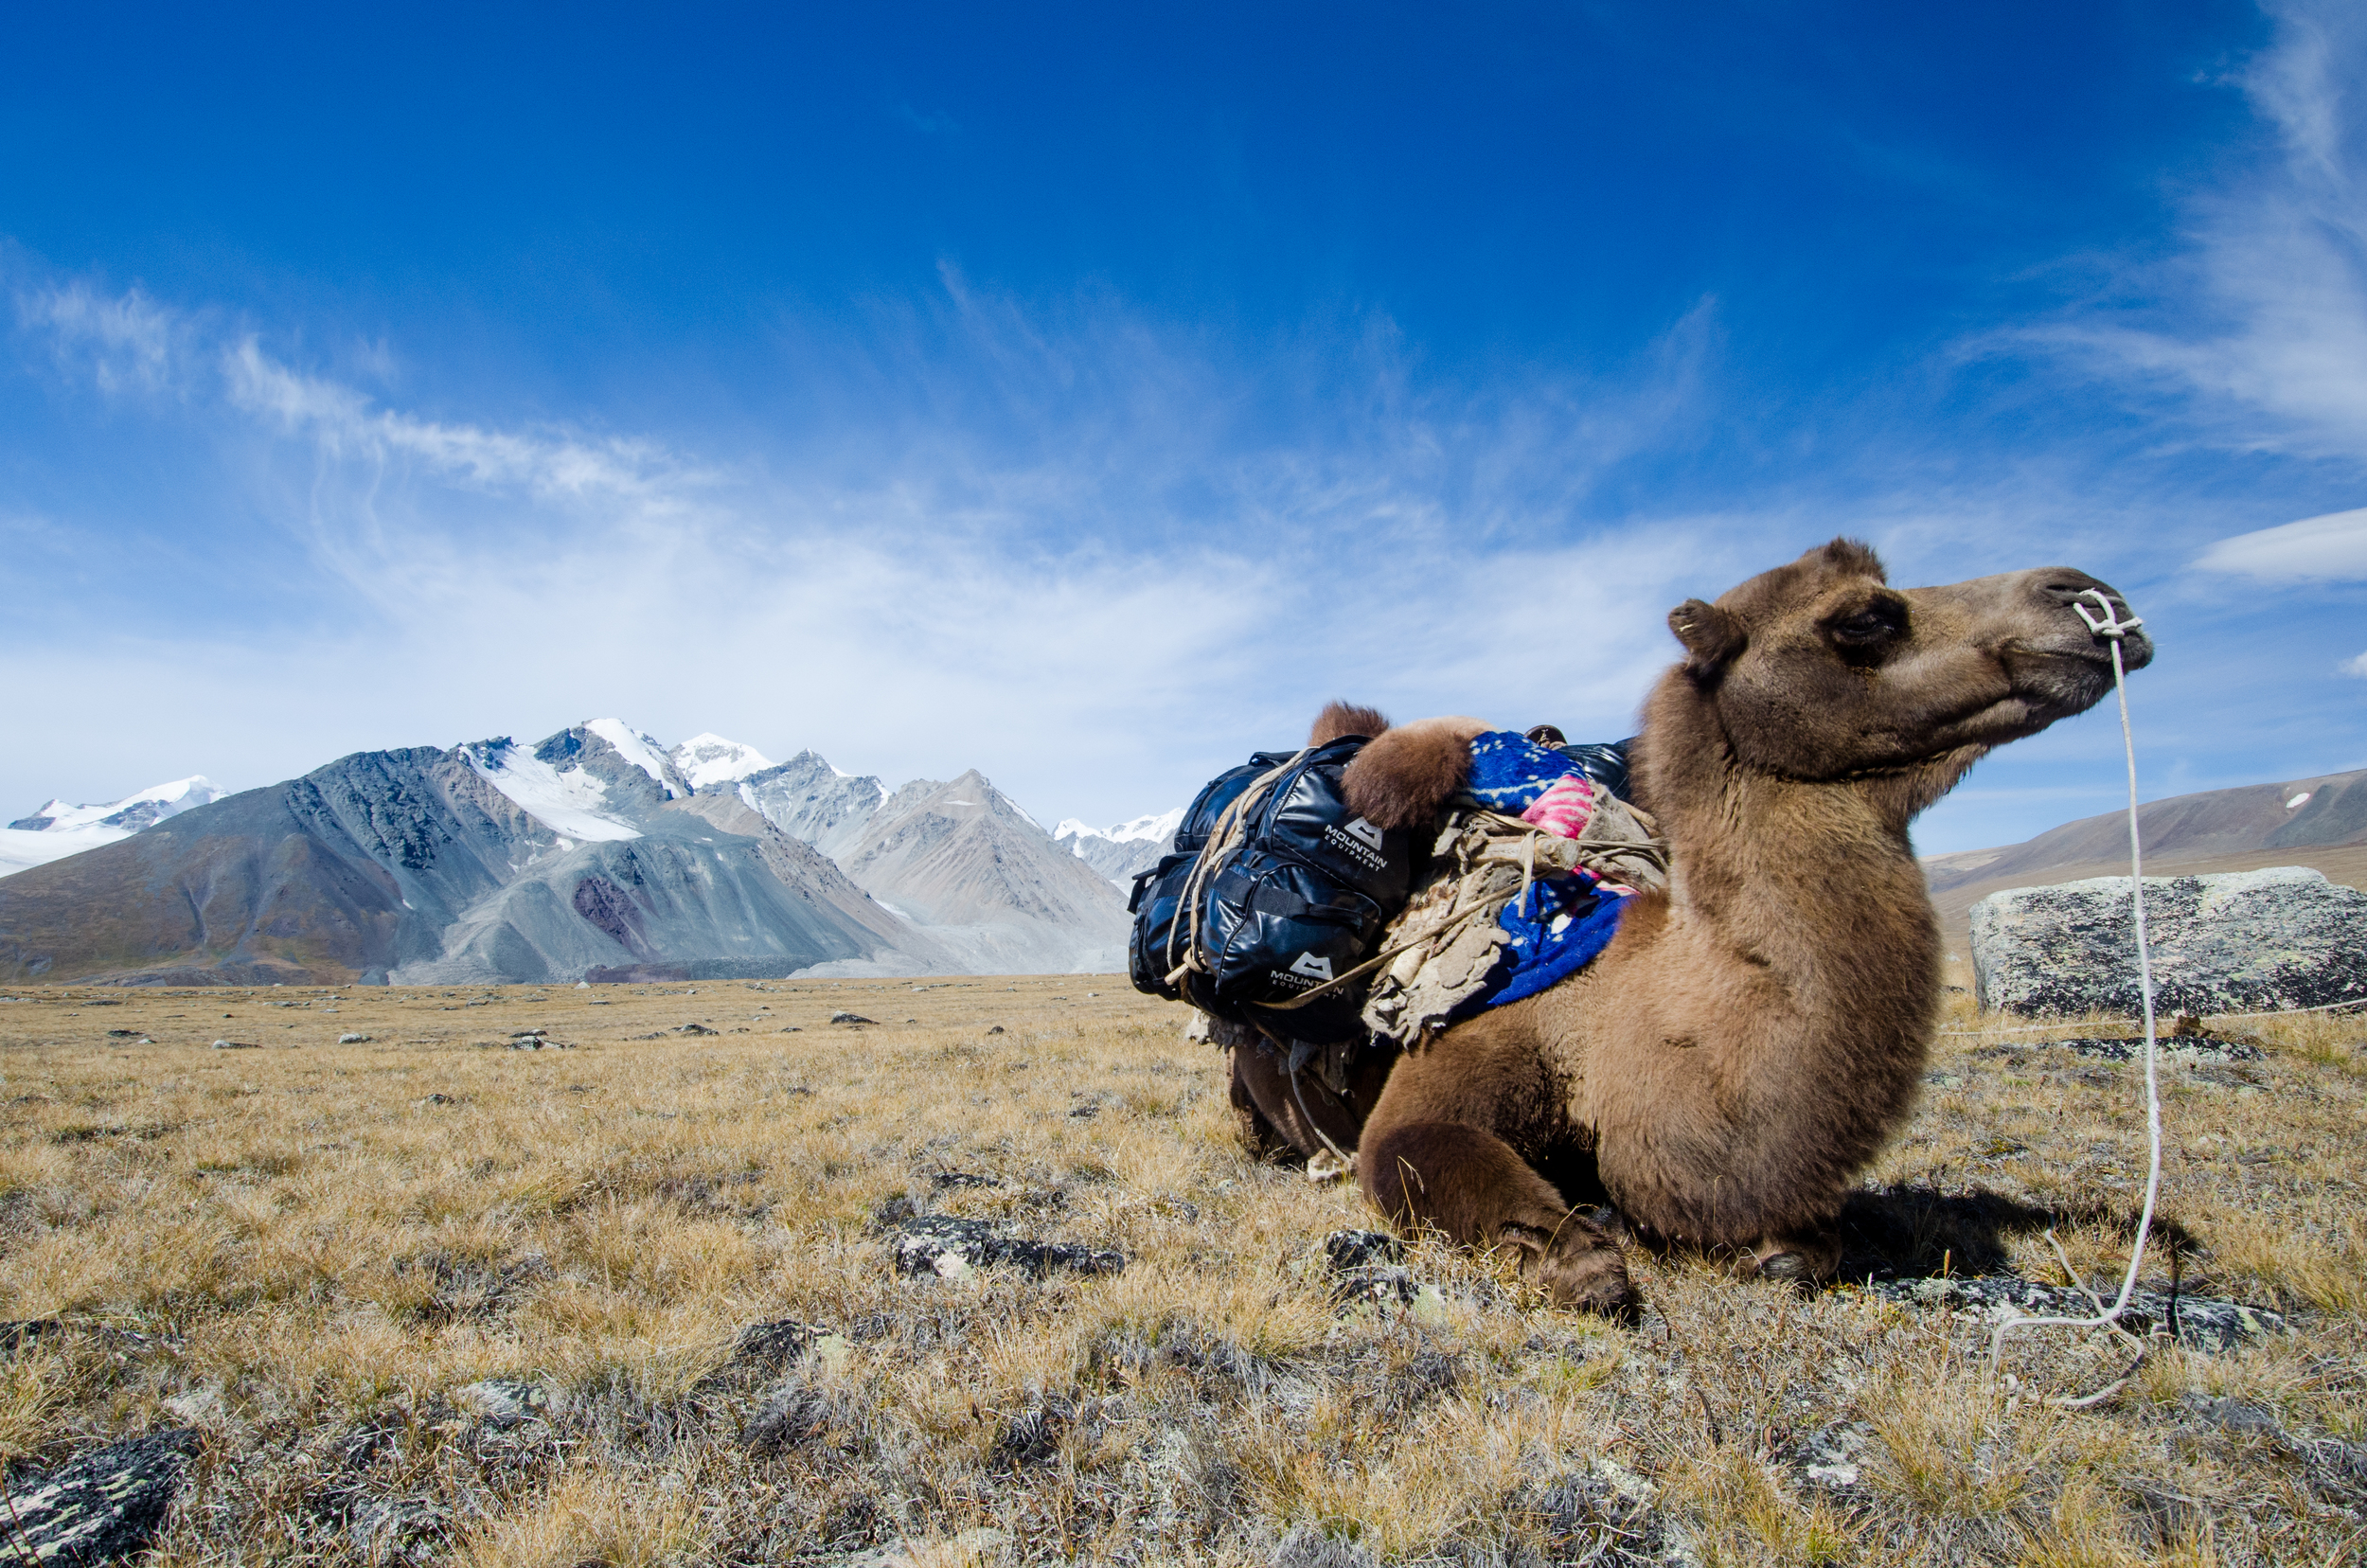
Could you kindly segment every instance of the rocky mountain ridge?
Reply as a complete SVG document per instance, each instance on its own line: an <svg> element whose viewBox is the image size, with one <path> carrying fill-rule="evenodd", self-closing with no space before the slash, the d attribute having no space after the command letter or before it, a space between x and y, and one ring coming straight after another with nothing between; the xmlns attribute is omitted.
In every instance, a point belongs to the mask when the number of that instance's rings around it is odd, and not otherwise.
<svg viewBox="0 0 2367 1568"><path fill-rule="evenodd" d="M868 819L889 798L889 793L878 777L844 775L810 749L780 765L753 773L737 781L736 791L744 801L788 833L834 857L855 846Z"/></svg>
<svg viewBox="0 0 2367 1568"><path fill-rule="evenodd" d="M1114 971L1123 968L1129 919L1112 886L1071 853L1064 853L1034 821L974 769L947 783L917 780L896 791L866 818L861 835L841 859L851 878L939 938L958 945L975 972L1000 972L1039 967L1012 961L1041 950L1042 931L1072 933L1076 942L1067 969Z"/></svg>
<svg viewBox="0 0 2367 1568"><path fill-rule="evenodd" d="M1084 861L1105 879L1130 894L1136 874L1151 867L1169 851L1185 809L1179 807L1161 813L1148 814L1107 829L1095 829L1074 819L1064 820L1054 829L1054 842Z"/></svg>
<svg viewBox="0 0 2367 1568"><path fill-rule="evenodd" d="M886 791L878 780L841 774L810 751L776 767L752 748L708 734L671 749L614 720L593 720L526 747L507 737L455 746L356 754L290 781L192 807L163 825L0 880L0 978L159 983L378 982L453 984L755 975L1067 971L1118 968L1127 929L1122 898L977 773Z"/></svg>
<svg viewBox="0 0 2367 1568"><path fill-rule="evenodd" d="M2146 856L2180 859L2267 850L2332 847L2367 843L2367 770L2273 783L2266 783L2169 797L2139 806L2140 837ZM2061 825L2020 844L1926 858L1923 863L1928 883L1936 895L1976 881L2039 875L2064 867L2127 860L2127 812L2116 811Z"/></svg>

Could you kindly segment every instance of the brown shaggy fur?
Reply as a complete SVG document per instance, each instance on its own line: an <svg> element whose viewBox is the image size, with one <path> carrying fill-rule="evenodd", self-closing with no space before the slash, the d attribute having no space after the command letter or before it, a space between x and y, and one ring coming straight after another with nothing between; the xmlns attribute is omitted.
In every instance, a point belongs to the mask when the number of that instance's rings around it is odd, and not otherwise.
<svg viewBox="0 0 2367 1568"><path fill-rule="evenodd" d="M1335 700L1325 706L1311 727L1308 745L1321 746L1345 737L1378 738L1390 728L1389 721L1378 710Z"/></svg>
<svg viewBox="0 0 2367 1568"><path fill-rule="evenodd" d="M1343 788L1351 809L1382 829L1405 829L1430 823L1442 803L1463 787L1468 773L1470 738L1494 727L1476 718L1438 718L1393 728L1361 750L1344 773Z"/></svg>
<svg viewBox="0 0 2367 1568"><path fill-rule="evenodd" d="M1396 1064L1361 1129L1360 1175L1370 1201L1402 1225L1432 1224L1473 1244L1511 1246L1557 1300L1612 1312L1632 1301L1614 1238L1569 1207L1603 1196L1637 1234L1733 1255L1742 1270L1792 1278L1828 1277L1840 1256L1831 1228L1849 1184L1901 1122L1916 1091L1939 998L1940 937L1906 827L1987 751L2087 708L2111 689L2109 653L2069 606L2095 579L2066 569L2015 573L1936 588L1892 590L1865 545L1841 540L1670 617L1688 656L1654 687L1633 756L1637 794L1672 843L1671 886L1631 906L1609 950L1589 969L1536 997L1484 1012ZM1406 825L1461 785L1447 739L1483 725L1454 719L1403 726L1365 748L1348 773L1351 804L1377 822ZM2133 635L2123 651L2133 668L2149 662L2151 646Z"/></svg>

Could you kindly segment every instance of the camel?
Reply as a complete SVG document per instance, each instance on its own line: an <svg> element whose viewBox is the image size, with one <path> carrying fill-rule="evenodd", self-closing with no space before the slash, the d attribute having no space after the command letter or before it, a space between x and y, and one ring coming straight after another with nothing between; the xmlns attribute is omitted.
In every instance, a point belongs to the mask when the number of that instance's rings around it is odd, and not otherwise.
<svg viewBox="0 0 2367 1568"><path fill-rule="evenodd" d="M2090 708L2113 687L2109 646L2072 607L2098 591L2127 618L2126 600L2087 573L2052 567L1898 591L1869 546L1838 539L1706 603L1689 599L1667 617L1684 655L1652 688L1632 755L1635 794L1670 842L1670 885L1631 902L1611 945L1589 968L1533 998L1484 1011L1394 1061L1375 1052L1342 1095L1301 1096L1260 1051L1236 1049L1234 1099L1246 1126L1314 1155L1324 1139L1354 1148L1363 1193L1402 1230L1434 1227L1462 1243L1517 1249L1523 1273L1561 1304L1619 1315L1634 1306L1620 1237L1722 1255L1743 1274L1810 1283L1831 1278L1841 1259L1837 1220L1847 1188L1911 1112L1942 994L1940 932L1906 829L1987 751ZM1427 826L1465 778L1477 719L1437 719L1399 727L1336 704L1317 723L1377 729L1344 778L1351 807L1383 828ZM2122 645L2128 668L2150 662L2150 642L2132 631ZM1609 1224L1572 1205L1604 1202L1616 1213Z"/></svg>

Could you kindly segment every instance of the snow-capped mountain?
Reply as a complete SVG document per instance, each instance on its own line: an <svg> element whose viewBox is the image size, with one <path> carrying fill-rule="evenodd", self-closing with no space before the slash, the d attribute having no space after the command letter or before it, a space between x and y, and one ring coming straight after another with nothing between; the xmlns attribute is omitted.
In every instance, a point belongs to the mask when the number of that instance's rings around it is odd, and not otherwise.
<svg viewBox="0 0 2367 1568"><path fill-rule="evenodd" d="M640 819L667 802L694 795L697 786L683 761L704 767L727 766L734 757L763 758L751 748L710 735L670 749L620 720L595 719L554 735L528 751L507 737L461 745L455 752L504 794L566 839L606 841L641 836Z"/></svg>
<svg viewBox="0 0 2367 1568"><path fill-rule="evenodd" d="M30 815L7 825L13 831L70 832L81 829L103 826L133 832L179 812L220 797L224 793L201 775L154 786L114 802L95 805L73 805L56 798Z"/></svg>
<svg viewBox="0 0 2367 1568"><path fill-rule="evenodd" d="M835 858L853 848L871 816L890 794L877 776L848 775L838 770L817 754L808 749L781 765L747 775L737 785L739 797L781 829Z"/></svg>
<svg viewBox="0 0 2367 1568"><path fill-rule="evenodd" d="M557 766L520 747L507 737L456 747L459 757L495 789L564 839L592 842L630 839L641 836L641 830L632 823L632 806L621 801L612 801L609 782L583 765L581 750L561 754Z"/></svg>
<svg viewBox="0 0 2367 1568"><path fill-rule="evenodd" d="M595 737L607 742L619 757L643 771L662 788L668 799L695 793L661 742L614 718L592 720L562 734Z"/></svg>
<svg viewBox="0 0 2367 1568"><path fill-rule="evenodd" d="M147 984L384 982L406 984L1103 970L1118 966L1126 929L1121 899L980 775L913 783L891 794L877 778L844 774L810 750L776 767L753 748L709 734L671 748L614 718L571 726L529 747L507 736L455 746L358 753L285 783L224 797L199 779L103 807L47 807L12 839L109 838L0 882L0 977ZM157 823L135 834L111 818Z"/></svg>
<svg viewBox="0 0 2367 1568"><path fill-rule="evenodd" d="M146 789L117 801L94 805L74 805L57 798L0 831L0 877L118 841L157 823L221 797L224 793L200 775Z"/></svg>
<svg viewBox="0 0 2367 1568"><path fill-rule="evenodd" d="M1185 811L1180 807L1165 812L1138 817L1108 829L1096 829L1074 819L1063 820L1052 832L1056 843L1088 864L1094 870L1117 886L1130 893L1136 874L1152 866L1169 850Z"/></svg>
<svg viewBox="0 0 2367 1568"><path fill-rule="evenodd" d="M772 768L773 764L754 748L711 733L704 733L678 745L667 754L682 776L689 782L695 792L716 784L739 780Z"/></svg>

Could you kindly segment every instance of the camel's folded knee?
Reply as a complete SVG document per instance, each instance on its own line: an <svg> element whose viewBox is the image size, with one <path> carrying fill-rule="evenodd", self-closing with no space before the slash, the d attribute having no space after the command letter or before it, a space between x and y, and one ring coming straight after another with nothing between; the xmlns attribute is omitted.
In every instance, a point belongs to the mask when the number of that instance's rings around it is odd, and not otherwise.
<svg viewBox="0 0 2367 1568"><path fill-rule="evenodd" d="M1635 1297L1618 1244L1604 1227L1571 1209L1558 1191L1496 1134L1466 1124L1435 1121L1404 1124L1369 1136L1360 1155L1360 1176L1368 1199L1404 1231L1433 1225L1459 1242L1517 1249L1523 1274L1560 1305L1623 1317L1632 1311Z"/></svg>
<svg viewBox="0 0 2367 1568"><path fill-rule="evenodd" d="M1456 1122L1422 1120L1377 1130L1368 1125L1360 1153L1360 1178L1368 1200L1402 1229L1433 1226L1460 1243L1493 1244L1505 1225L1522 1225L1551 1232L1569 1210L1560 1194L1503 1140L1487 1131Z"/></svg>

